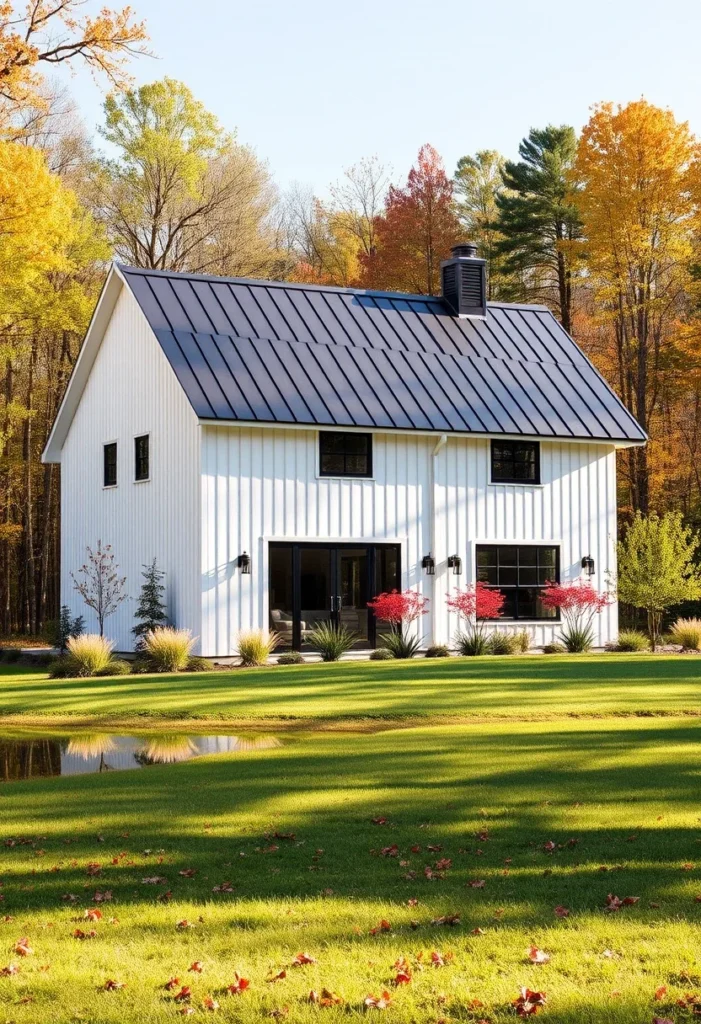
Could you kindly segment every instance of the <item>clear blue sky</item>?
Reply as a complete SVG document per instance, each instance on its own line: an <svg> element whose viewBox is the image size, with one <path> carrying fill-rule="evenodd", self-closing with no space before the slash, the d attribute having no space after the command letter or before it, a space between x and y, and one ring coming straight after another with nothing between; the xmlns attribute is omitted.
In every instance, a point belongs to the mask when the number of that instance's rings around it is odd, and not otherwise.
<svg viewBox="0 0 701 1024"><path fill-rule="evenodd" d="M430 141L442 154L450 174L459 156L492 147L511 157L529 127L553 123L584 124L590 105L601 99L624 103L644 95L650 102L669 107L701 137L701 3L695 0L591 0L577 5L563 0L440 0L353 0L343 5L332 0L198 0L131 0L138 14L146 19L158 60L138 59L132 68L138 83L168 75L185 81L200 100L267 161L282 188L298 180L323 193L348 164L373 153L394 166L396 175L405 176L421 144ZM101 116L101 94L88 75L81 73L67 82L91 131Z"/></svg>

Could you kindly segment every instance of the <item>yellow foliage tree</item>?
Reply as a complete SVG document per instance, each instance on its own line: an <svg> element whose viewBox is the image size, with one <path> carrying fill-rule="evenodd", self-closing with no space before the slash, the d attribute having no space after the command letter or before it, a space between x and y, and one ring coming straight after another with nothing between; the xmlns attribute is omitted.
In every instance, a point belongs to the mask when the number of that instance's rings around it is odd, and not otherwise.
<svg viewBox="0 0 701 1024"><path fill-rule="evenodd" d="M641 99L622 107L606 103L596 106L580 138L574 172L578 187L574 196L584 225L585 240L581 245L596 297L596 318L608 326L615 356L616 382L622 397L643 428L653 435L652 454L645 448L630 449L627 459L631 506L646 513L651 501L651 463L665 394L685 367L680 324L686 313L691 280L694 204L692 185L698 170L699 148L686 123L678 123L670 111L661 109Z"/></svg>

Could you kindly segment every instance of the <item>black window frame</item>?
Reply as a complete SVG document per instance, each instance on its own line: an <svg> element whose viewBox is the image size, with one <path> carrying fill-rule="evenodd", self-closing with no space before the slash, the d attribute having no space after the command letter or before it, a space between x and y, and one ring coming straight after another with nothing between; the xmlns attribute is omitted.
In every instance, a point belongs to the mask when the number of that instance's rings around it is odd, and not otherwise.
<svg viewBox="0 0 701 1024"><path fill-rule="evenodd" d="M145 482L150 480L150 433L136 435L134 438L134 482ZM143 470L144 455L139 450L140 443L146 441L145 465L146 469L145 475L140 475L140 470Z"/></svg>
<svg viewBox="0 0 701 1024"><path fill-rule="evenodd" d="M335 477L361 479L370 479L373 475L373 434L347 431L320 431L318 437L318 471L320 477ZM358 458L362 453L344 450L332 452L324 452L323 447L324 438L352 438L356 443L358 439L364 439L367 443L367 451L364 455L366 459L366 469L362 472L348 470L348 460L352 458ZM343 458L343 469L324 469L324 455Z"/></svg>
<svg viewBox="0 0 701 1024"><path fill-rule="evenodd" d="M518 484L528 486L541 484L540 457L540 441L492 438L491 442L490 459L490 482L498 484ZM519 477L514 474L505 476L496 476L495 471L495 450L498 446L504 449L510 449L512 454L510 460L513 467L516 463L515 453L518 448L532 448L535 456L533 463L534 467L534 478L527 478Z"/></svg>
<svg viewBox="0 0 701 1024"><path fill-rule="evenodd" d="M554 544L530 544L501 542L477 544L475 550L475 579L485 583L492 588L500 591L508 598L511 594L514 598L515 615L506 615L482 621L517 621L557 623L562 619L558 608L553 615L519 615L519 592L542 590L546 581L545 557L541 566L541 552L554 552L554 573L546 577L553 582L560 583L561 555L560 545ZM496 563L480 566L480 551L496 549ZM501 566L501 549L516 549L515 565L510 561ZM500 582L500 573L502 568L509 573L515 569L516 573L514 584ZM521 569L529 573L535 570L536 583L520 582ZM480 578L480 571L495 570L494 583ZM521 551L528 553L522 566L521 562Z"/></svg>
<svg viewBox="0 0 701 1024"><path fill-rule="evenodd" d="M118 480L118 445L117 441L112 441L103 444L103 488L116 487ZM112 470L114 478L112 480ZM112 452L114 457L111 458Z"/></svg>

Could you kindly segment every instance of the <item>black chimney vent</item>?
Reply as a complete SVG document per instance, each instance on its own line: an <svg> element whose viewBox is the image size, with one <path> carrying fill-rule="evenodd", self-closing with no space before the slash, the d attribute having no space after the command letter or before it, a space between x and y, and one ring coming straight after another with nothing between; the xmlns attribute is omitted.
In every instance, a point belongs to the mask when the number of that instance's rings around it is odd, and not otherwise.
<svg viewBox="0 0 701 1024"><path fill-rule="evenodd" d="M441 262L442 295L455 314L462 317L486 317L486 261L477 257L477 245L472 242L466 242L453 247L451 260Z"/></svg>

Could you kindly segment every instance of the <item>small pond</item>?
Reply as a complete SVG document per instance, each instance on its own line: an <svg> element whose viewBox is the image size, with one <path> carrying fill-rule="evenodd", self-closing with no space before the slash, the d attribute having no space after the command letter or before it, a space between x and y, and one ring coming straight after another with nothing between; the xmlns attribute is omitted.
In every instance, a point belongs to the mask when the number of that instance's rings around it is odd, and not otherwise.
<svg viewBox="0 0 701 1024"><path fill-rule="evenodd" d="M141 768L156 764L174 764L204 755L223 753L244 754L252 751L275 748L282 745L278 738L266 735L154 734L119 735L100 733L77 732L69 735L16 734L0 736L0 783L18 781L35 777L62 776L119 770Z"/></svg>

